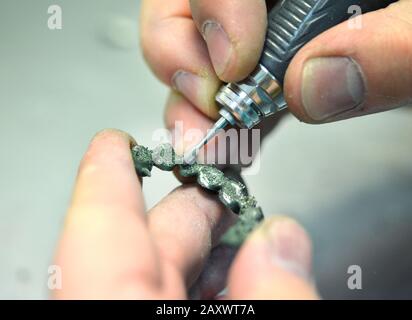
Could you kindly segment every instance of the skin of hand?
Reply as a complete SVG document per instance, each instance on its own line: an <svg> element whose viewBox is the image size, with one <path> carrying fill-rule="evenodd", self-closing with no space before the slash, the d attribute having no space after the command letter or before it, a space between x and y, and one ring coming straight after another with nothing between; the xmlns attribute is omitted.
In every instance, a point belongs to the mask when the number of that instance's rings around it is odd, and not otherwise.
<svg viewBox="0 0 412 320"><path fill-rule="evenodd" d="M159 79L174 89L167 103L165 119L167 127L173 129L175 121L183 121L186 129L199 128L206 131L212 124L217 115L217 108L214 102L214 97L222 82L239 81L246 77L256 66L262 51L267 23L267 7L272 7L277 1L251 0L176 0L167 2L160 0L144 0L141 13L141 42L145 58ZM284 90L289 109L299 120L309 123L322 123L340 120L392 109L412 102L412 0L401 0L384 9L365 14L361 18L361 29L351 28L349 23L345 22L323 33L304 46L293 59L285 77Z"/></svg>
<svg viewBox="0 0 412 320"><path fill-rule="evenodd" d="M230 248L217 245L219 237L234 220L234 215L227 212L215 198L193 185L185 185L173 191L152 209L145 213L141 182L136 175L129 148L136 143L127 134L114 130L105 130L98 134L91 143L80 165L71 203L54 262L61 268L62 288L52 292L52 297L58 299L161 299L214 298L227 284L228 290L225 299L316 299L318 295L311 281L311 246L309 238L303 228L290 218L280 216L267 219L249 238L236 254Z"/></svg>

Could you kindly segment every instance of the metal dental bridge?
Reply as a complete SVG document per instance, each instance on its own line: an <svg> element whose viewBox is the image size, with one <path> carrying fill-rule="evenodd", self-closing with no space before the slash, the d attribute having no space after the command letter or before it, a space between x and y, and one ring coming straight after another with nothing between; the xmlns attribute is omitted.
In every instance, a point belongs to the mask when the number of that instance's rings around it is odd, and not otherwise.
<svg viewBox="0 0 412 320"><path fill-rule="evenodd" d="M212 165L207 165L195 163L189 164L184 161L183 157L176 154L171 144L161 144L153 150L138 145L133 147L131 151L137 174L141 177L147 177L151 175L151 171L154 166L163 171L172 171L176 169L182 177L193 177L201 187L217 194L219 199L223 205L239 216L237 222L221 237L221 243L232 246L240 246L249 234L263 218L263 214L261 208L257 206L255 198L248 195L247 187L240 182L225 176L224 173Z"/></svg>

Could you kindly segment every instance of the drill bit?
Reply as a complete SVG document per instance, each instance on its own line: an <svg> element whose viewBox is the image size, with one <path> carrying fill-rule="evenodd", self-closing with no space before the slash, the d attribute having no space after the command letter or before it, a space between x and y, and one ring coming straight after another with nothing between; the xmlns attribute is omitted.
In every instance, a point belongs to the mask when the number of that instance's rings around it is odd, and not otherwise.
<svg viewBox="0 0 412 320"><path fill-rule="evenodd" d="M185 154L184 158L184 162L188 164L191 164L195 162L198 154L202 147L206 145L210 140L218 134L219 130L222 130L231 122L222 116L213 126L211 129L209 129L207 134L206 135L200 142L190 149L190 151Z"/></svg>

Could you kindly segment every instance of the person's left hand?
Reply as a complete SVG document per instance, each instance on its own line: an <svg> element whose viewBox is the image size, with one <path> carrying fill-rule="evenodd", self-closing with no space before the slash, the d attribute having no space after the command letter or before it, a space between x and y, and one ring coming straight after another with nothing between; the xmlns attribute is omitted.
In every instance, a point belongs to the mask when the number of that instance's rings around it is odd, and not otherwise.
<svg viewBox="0 0 412 320"><path fill-rule="evenodd" d="M167 196L146 215L145 211L141 184L136 175L130 149L135 142L126 134L115 130L107 130L98 134L93 140L80 166L74 193L57 253L55 264L61 267L62 279L62 288L53 292L53 298L70 299L183 299L190 297L201 298L214 298L228 284L227 298L234 299L310 299L318 297L310 281L310 242L304 230L294 221L286 217L268 219L247 241L233 262L227 284L226 275L235 253L231 248L216 245L221 235L235 219L235 215L229 212L211 195L193 185L186 185L178 188Z"/></svg>

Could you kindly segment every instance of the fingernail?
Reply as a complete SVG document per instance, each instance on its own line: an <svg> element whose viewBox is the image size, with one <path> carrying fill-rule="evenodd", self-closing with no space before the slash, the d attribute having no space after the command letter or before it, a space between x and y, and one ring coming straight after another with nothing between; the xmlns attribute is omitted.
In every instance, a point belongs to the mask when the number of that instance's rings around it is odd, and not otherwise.
<svg viewBox="0 0 412 320"><path fill-rule="evenodd" d="M203 81L201 77L192 73L180 70L173 75L172 79L172 83L175 89L185 96L191 103L196 104L198 103L200 89L201 91Z"/></svg>
<svg viewBox="0 0 412 320"><path fill-rule="evenodd" d="M224 74L231 57L232 51L232 45L230 40L228 36L220 24L209 20L204 23L202 29L202 33L205 40L207 44L212 63L217 74L220 75Z"/></svg>
<svg viewBox="0 0 412 320"><path fill-rule="evenodd" d="M361 68L354 60L346 57L323 57L321 58L314 58L309 60L305 63L303 71L302 90L302 101L305 109L309 117L316 121L331 120L336 116L354 109L360 105L364 100L366 91Z"/></svg>
<svg viewBox="0 0 412 320"><path fill-rule="evenodd" d="M293 220L288 218L272 218L265 223L262 230L268 250L266 251L269 256L270 261L277 267L297 275L303 278L310 279L311 269L311 243L309 238L304 229L297 223Z"/></svg>

